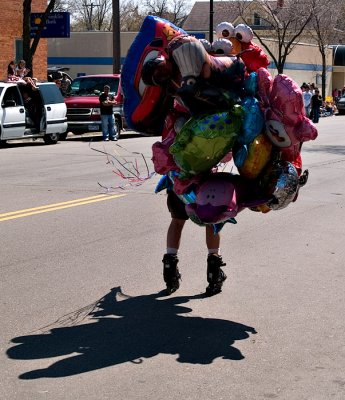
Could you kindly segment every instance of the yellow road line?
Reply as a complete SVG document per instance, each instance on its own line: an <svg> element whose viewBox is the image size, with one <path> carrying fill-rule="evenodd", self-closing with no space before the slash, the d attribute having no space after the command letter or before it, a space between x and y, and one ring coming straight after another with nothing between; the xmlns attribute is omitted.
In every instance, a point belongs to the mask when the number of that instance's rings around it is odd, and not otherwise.
<svg viewBox="0 0 345 400"><path fill-rule="evenodd" d="M102 198L108 196L105 194L101 194L103 195L98 195L89 197L72 200L64 202L49 204L50 205L41 206L33 208L25 209L12 212L4 213L0 214L0 218L5 216L14 215L20 213L26 212L43 209L45 208L49 208L62 205L70 204L82 201L92 200L93 199Z"/></svg>
<svg viewBox="0 0 345 400"><path fill-rule="evenodd" d="M84 198L48 205L32 208L5 213L0 214L0 222L13 219L24 217L32 215L64 209L73 207L112 199L122 197L127 195L125 194L117 194L115 195L100 195Z"/></svg>

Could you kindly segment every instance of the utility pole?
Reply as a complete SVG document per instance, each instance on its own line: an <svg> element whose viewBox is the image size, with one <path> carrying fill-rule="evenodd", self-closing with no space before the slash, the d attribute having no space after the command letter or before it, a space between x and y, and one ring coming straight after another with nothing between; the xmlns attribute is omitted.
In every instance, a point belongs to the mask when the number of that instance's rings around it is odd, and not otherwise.
<svg viewBox="0 0 345 400"><path fill-rule="evenodd" d="M91 4L86 4L82 6L86 8L86 9L88 20L88 31L94 30L93 29L92 22L93 12L93 8L95 7L99 7L99 5L98 4L90 3ZM89 10L90 7L90 12Z"/></svg>
<svg viewBox="0 0 345 400"><path fill-rule="evenodd" d="M120 25L120 11L119 0L112 0L113 22L113 73L115 74L119 74L121 70L121 48Z"/></svg>

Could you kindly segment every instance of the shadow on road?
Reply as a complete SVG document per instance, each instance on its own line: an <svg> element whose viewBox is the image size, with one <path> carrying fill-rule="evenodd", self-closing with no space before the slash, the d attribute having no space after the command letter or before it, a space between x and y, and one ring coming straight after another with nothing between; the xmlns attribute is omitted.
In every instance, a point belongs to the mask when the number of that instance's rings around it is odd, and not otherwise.
<svg viewBox="0 0 345 400"><path fill-rule="evenodd" d="M303 147L302 150L303 152L324 153L334 154L343 155L345 154L345 146L333 145L319 145L316 143L312 145L314 146L308 147Z"/></svg>
<svg viewBox="0 0 345 400"><path fill-rule="evenodd" d="M103 141L102 135L101 131L97 133L80 135L76 134L76 135L69 133L68 138L67 136L66 142L72 141L75 142L90 142L90 141L94 142L98 142ZM145 135L142 134L137 132L131 131L122 132L119 141L127 140L127 139L144 137Z"/></svg>
<svg viewBox="0 0 345 400"><path fill-rule="evenodd" d="M28 139L9 140L6 142L0 142L0 149L23 147L42 146L46 146L42 138L35 139L27 138ZM83 135L75 135L69 132L67 139L58 141L58 143L71 142L100 142L103 140L101 131L96 133L87 133ZM122 132L120 137L119 142L133 138L147 137L151 137L151 135L147 135L140 133L132 131L125 131L127 132Z"/></svg>
<svg viewBox="0 0 345 400"><path fill-rule="evenodd" d="M28 360L66 356L47 367L23 373L19 378L28 380L49 377L53 378L69 376L91 371L126 362L143 363L145 358L153 357L161 353L177 355L177 361L182 363L209 364L218 357L229 360L240 360L244 358L241 352L233 345L235 341L247 339L250 333L255 334L254 328L231 321L207 318L181 316L192 311L192 309L179 305L193 301L202 301L205 295L173 297L163 297L162 293L132 297L122 294L121 287L113 288L106 296L93 304L61 318L53 324L41 329L41 333L14 338L11 342L19 344L7 350L7 354L11 359Z"/></svg>

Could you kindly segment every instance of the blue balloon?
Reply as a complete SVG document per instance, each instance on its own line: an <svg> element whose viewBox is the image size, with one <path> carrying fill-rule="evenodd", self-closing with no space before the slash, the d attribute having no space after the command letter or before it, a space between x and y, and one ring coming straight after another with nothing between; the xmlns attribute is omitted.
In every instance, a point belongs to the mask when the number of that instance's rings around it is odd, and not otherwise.
<svg viewBox="0 0 345 400"><path fill-rule="evenodd" d="M259 106L259 102L256 98L252 96L248 96L242 100L241 105L244 111L244 115L240 133L239 134L236 141L236 145L233 149L233 156L234 162L237 167L242 167L247 157L248 153L248 145L261 133L264 126L264 116Z"/></svg>
<svg viewBox="0 0 345 400"><path fill-rule="evenodd" d="M245 91L248 96L254 96L256 93L258 89L257 77L257 73L255 72L251 72L244 82L244 87Z"/></svg>
<svg viewBox="0 0 345 400"><path fill-rule="evenodd" d="M241 105L244 110L244 117L241 132L237 140L241 144L248 144L252 142L262 131L264 124L264 116L259 106L258 100L254 97L247 97L242 100Z"/></svg>
<svg viewBox="0 0 345 400"><path fill-rule="evenodd" d="M155 189L155 193L157 193L165 189L169 190L173 188L173 183L169 178L167 175L163 175L160 179Z"/></svg>
<svg viewBox="0 0 345 400"><path fill-rule="evenodd" d="M182 194L176 194L185 204L189 204L194 203L196 199L196 195L194 191L195 190L190 189L190 190ZM174 178L177 177L181 176L181 174L175 171L170 171L168 174L169 179L171 183L171 187L173 190L174 182Z"/></svg>
<svg viewBox="0 0 345 400"><path fill-rule="evenodd" d="M236 166L238 168L243 166L246 159L248 155L248 149L247 145L243 144L239 144L235 150L234 148L232 153L233 155L233 159Z"/></svg>

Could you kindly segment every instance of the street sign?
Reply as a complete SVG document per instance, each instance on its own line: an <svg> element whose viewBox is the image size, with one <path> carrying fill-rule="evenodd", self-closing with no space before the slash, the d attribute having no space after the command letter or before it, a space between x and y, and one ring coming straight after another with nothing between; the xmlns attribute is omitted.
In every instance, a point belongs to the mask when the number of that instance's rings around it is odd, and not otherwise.
<svg viewBox="0 0 345 400"><path fill-rule="evenodd" d="M48 14L45 26L41 32L41 37L44 38L70 37L70 13L66 12L52 12ZM42 19L44 13L31 13L31 37L34 38L37 32Z"/></svg>

